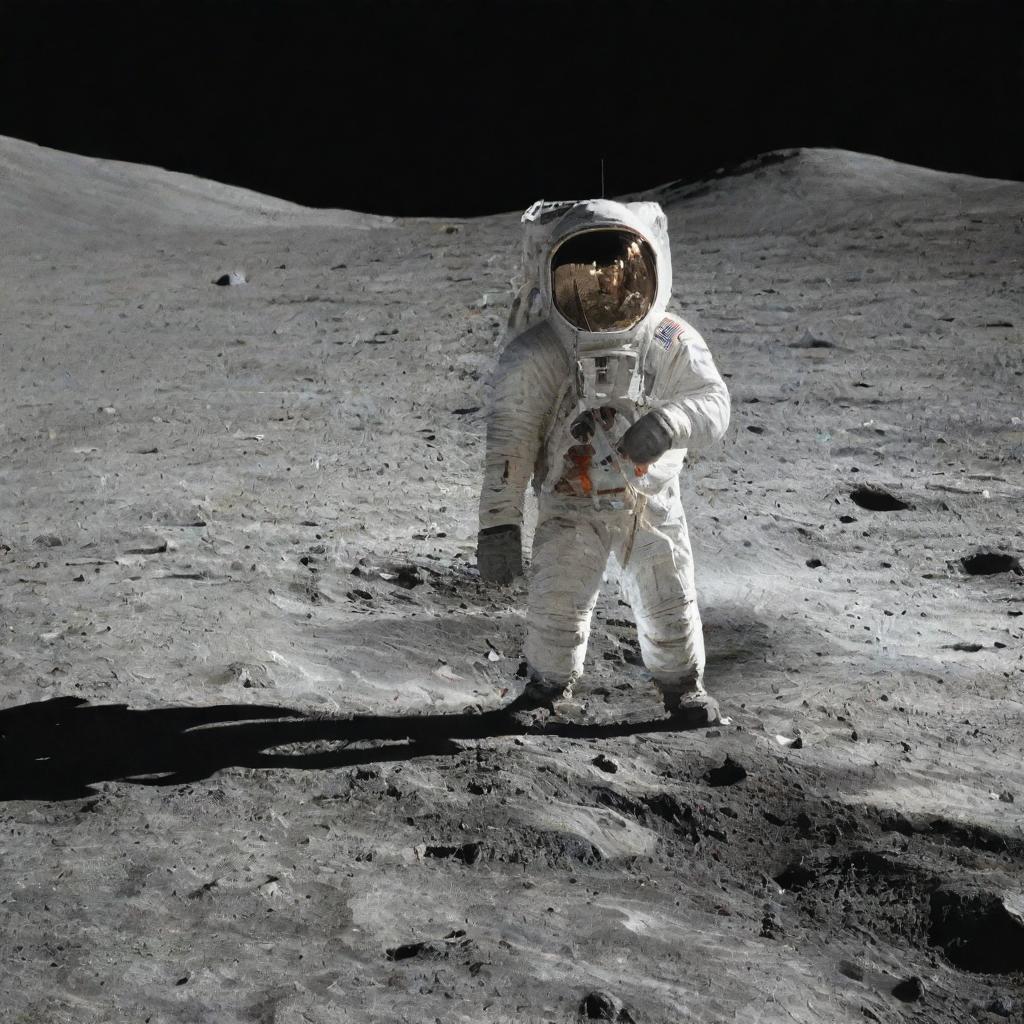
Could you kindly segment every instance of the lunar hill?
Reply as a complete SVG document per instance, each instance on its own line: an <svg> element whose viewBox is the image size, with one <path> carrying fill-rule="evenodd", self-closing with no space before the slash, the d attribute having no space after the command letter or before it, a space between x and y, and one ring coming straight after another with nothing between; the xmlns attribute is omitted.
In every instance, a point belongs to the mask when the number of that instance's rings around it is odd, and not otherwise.
<svg viewBox="0 0 1024 1024"><path fill-rule="evenodd" d="M388 225L391 218L338 210L312 210L280 199L209 180L157 168L60 152L0 135L0 223L6 232L22 231L32 236L46 230L62 236L87 230L119 237L122 233L190 227L237 228L270 223L285 226L372 228Z"/></svg>
<svg viewBox="0 0 1024 1024"><path fill-rule="evenodd" d="M585 684L548 732L519 734L495 713L518 687L524 589L482 586L473 561L487 381L499 347L520 245L517 214L445 222L314 210L164 171L75 157L3 138L0 152L0 667L0 892L5 920L0 995L9 1019L88 1022L573 1021L944 1021L1018 1019L1024 993L1024 739L1023 411L1024 185L941 174L839 150L775 153L705 182L652 190L670 217L676 310L702 331L733 391L733 422L725 443L691 461L682 479L708 644L708 680L732 724L688 733L669 729L640 666L631 618L610 581L597 612ZM247 283L223 288L212 282L238 269Z"/></svg>

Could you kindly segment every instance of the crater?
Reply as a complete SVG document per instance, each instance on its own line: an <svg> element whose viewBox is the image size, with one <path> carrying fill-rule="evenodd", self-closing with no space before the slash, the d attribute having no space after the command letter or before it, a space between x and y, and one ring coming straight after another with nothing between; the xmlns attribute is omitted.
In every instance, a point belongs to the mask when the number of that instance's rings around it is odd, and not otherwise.
<svg viewBox="0 0 1024 1024"><path fill-rule="evenodd" d="M881 488L864 486L857 488L850 493L850 499L859 507L870 511L885 512L899 511L910 509L910 505Z"/></svg>
<svg viewBox="0 0 1024 1024"><path fill-rule="evenodd" d="M960 563L969 575L994 575L1007 572L1013 572L1018 575L1024 574L1019 559L1009 554L1001 552L979 552L973 555L962 558Z"/></svg>
<svg viewBox="0 0 1024 1024"><path fill-rule="evenodd" d="M1024 917L1010 910L1000 896L988 892L941 888L931 894L929 943L941 947L949 961L961 969L976 973L1008 974L1024 970Z"/></svg>

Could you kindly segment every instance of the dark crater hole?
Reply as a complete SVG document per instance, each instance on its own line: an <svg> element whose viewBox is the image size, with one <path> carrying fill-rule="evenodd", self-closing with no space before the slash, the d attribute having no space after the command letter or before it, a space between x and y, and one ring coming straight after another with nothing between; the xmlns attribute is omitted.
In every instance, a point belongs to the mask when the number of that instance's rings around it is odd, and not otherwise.
<svg viewBox="0 0 1024 1024"><path fill-rule="evenodd" d="M452 859L470 865L480 860L483 852L482 845L478 842L471 842L460 845L427 845L424 854L427 858L444 859Z"/></svg>
<svg viewBox="0 0 1024 1024"><path fill-rule="evenodd" d="M962 558L961 563L965 571L971 575L993 575L1006 572L1013 572L1019 575L1023 572L1019 559L1008 554L997 552L983 552Z"/></svg>
<svg viewBox="0 0 1024 1024"><path fill-rule="evenodd" d="M1024 970L1024 922L1009 911L998 896L983 892L966 892L941 888L931 894L929 944L941 947L949 960L958 968L977 973L1008 974Z"/></svg>
<svg viewBox="0 0 1024 1024"><path fill-rule="evenodd" d="M818 880L818 870L799 861L796 861L787 865L774 879L782 889L794 891L801 891L815 884Z"/></svg>
<svg viewBox="0 0 1024 1024"><path fill-rule="evenodd" d="M850 499L858 506L869 511L888 512L911 509L911 506L882 489L874 487L860 487L851 492Z"/></svg>

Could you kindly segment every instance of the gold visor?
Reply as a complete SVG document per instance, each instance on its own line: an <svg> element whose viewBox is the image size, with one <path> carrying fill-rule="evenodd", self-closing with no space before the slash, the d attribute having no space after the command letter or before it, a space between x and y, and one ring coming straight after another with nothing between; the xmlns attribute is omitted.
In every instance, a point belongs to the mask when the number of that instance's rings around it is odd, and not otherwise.
<svg viewBox="0 0 1024 1024"><path fill-rule="evenodd" d="M580 330L595 333L627 330L642 320L652 308L657 292L656 260L650 245L637 233L626 229L596 228L569 237L557 247L551 258L552 292L555 307L568 322Z"/></svg>

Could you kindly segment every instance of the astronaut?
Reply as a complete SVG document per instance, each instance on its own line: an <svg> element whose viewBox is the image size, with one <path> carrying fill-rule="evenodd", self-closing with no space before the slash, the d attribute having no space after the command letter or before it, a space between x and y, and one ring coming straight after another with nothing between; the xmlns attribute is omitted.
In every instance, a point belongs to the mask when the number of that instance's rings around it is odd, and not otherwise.
<svg viewBox="0 0 1024 1024"><path fill-rule="evenodd" d="M643 661L660 691L668 715L694 725L719 721L719 705L704 689L705 654L689 537L679 491L679 476L688 449L704 449L723 437L730 419L729 393L699 332L667 310L672 281L666 218L658 203L593 200L536 203L524 213L523 281L515 302L494 379L488 424L477 555L482 579L505 584L523 573L522 528L525 492L532 479L539 506L529 579L526 652L528 683L516 705L550 709L582 675L592 615L610 556L618 565L622 591L634 614Z"/></svg>

